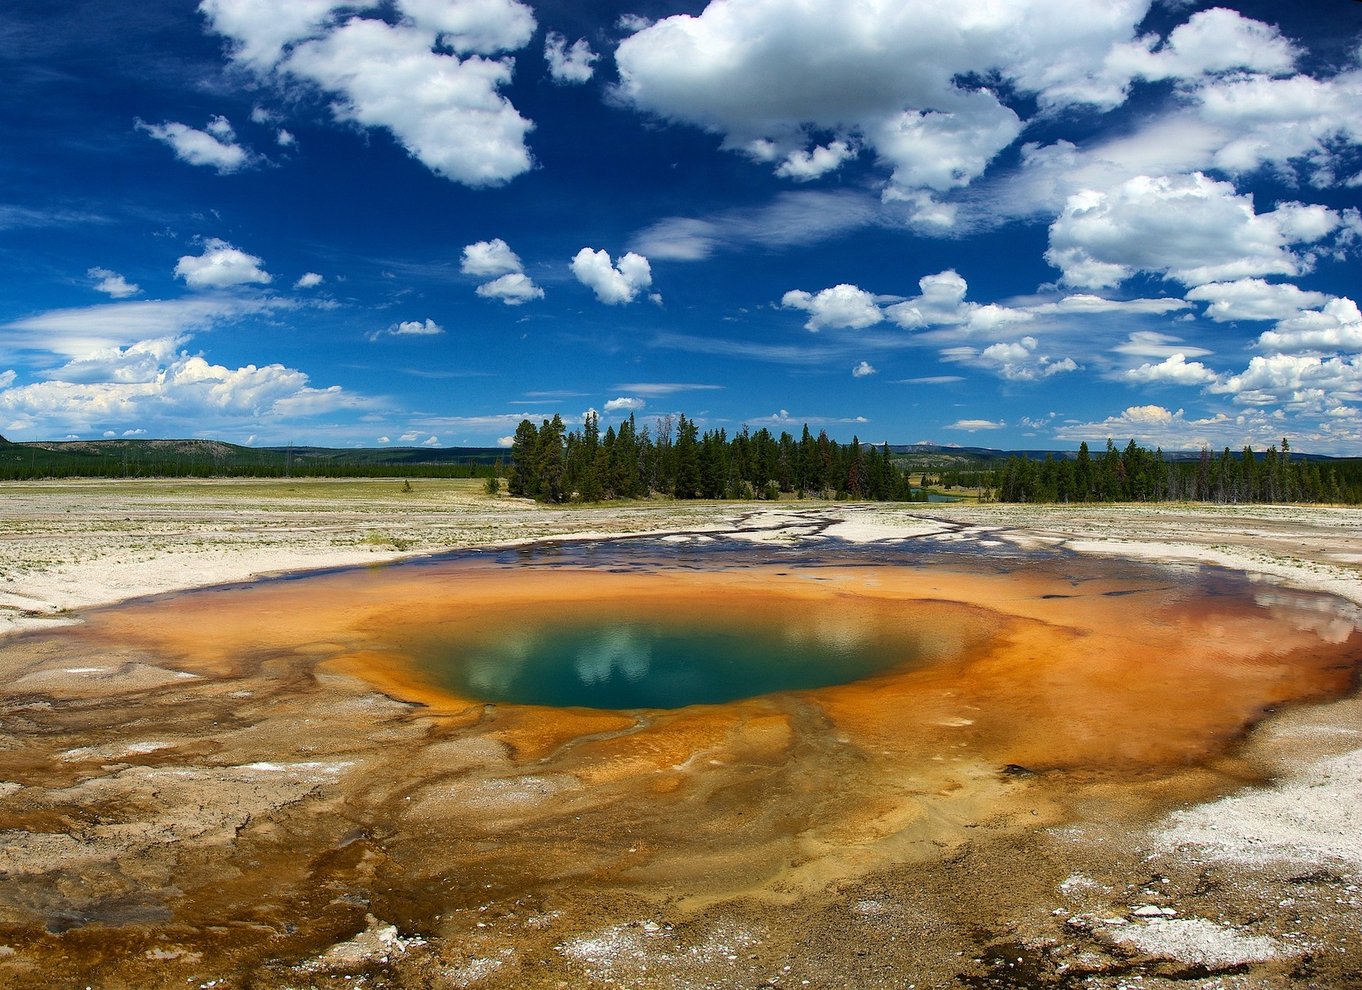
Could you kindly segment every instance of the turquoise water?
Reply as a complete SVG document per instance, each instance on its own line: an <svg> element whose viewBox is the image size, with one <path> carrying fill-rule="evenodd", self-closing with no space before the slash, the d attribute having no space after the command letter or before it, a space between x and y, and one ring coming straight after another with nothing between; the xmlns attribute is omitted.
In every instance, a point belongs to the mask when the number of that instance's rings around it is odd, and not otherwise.
<svg viewBox="0 0 1362 990"><path fill-rule="evenodd" d="M426 649L422 666L446 688L485 701L600 709L679 708L697 704L713 704L779 692L813 689L854 681L914 660L913 645L898 640L889 648L878 635L849 635L844 625L822 635L809 627L781 630L755 624L716 625L711 619L702 625L666 621L552 622L505 630L495 640Z"/></svg>

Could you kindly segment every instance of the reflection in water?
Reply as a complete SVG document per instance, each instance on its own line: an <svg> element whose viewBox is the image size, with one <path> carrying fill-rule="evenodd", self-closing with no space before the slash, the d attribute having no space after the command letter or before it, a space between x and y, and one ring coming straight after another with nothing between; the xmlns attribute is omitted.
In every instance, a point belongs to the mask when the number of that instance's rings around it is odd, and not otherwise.
<svg viewBox="0 0 1362 990"><path fill-rule="evenodd" d="M1265 583L1254 591L1254 600L1261 607L1270 611L1278 621L1289 623L1294 629L1312 632L1325 642L1336 645L1345 643L1357 629L1362 629L1362 609L1351 603ZM1266 580L1255 575L1254 581Z"/></svg>
<svg viewBox="0 0 1362 990"><path fill-rule="evenodd" d="M489 701L569 707L675 709L697 704L713 704L783 691L808 690L853 681L909 661L923 652L901 625L825 607L795 615L787 606L759 616L744 616L713 610L702 620L685 616L639 621L607 617L566 620L540 615L519 616L481 636L453 633L448 637L416 644L412 657L439 683L459 693Z"/></svg>
<svg viewBox="0 0 1362 990"><path fill-rule="evenodd" d="M648 676L652 657L651 645L630 625L601 629L593 635L587 633L588 642L577 652L573 666L582 684L588 687L606 684L612 680L618 668L619 677L634 685Z"/></svg>

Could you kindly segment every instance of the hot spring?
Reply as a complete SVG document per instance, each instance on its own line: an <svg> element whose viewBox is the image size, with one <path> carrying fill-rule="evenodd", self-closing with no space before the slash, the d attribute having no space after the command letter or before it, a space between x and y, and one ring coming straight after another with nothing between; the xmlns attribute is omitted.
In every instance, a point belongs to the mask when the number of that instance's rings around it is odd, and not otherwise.
<svg viewBox="0 0 1362 990"><path fill-rule="evenodd" d="M1324 598L1270 586L1228 570L978 547L924 552L920 546L667 547L648 540L535 547L308 576L184 594L94 613L67 638L153 656L189 671L232 676L279 667L352 676L433 711L456 712L491 703L535 736L555 730L547 710L678 713L710 705L716 718L741 718L756 705L811 704L828 720L896 751L949 744L1009 764L1043 767L1183 764L1224 748L1265 711L1285 702L1334 695L1350 688L1356 659L1354 618Z"/></svg>
<svg viewBox="0 0 1362 990"><path fill-rule="evenodd" d="M1072 865L1037 854L1051 828L1087 822L1132 829L1164 809L1226 793L1264 774L1240 753L1248 728L1282 705L1338 698L1353 689L1361 655L1354 607L1228 571L1019 550L982 539L929 547L911 540L858 547L827 539L760 546L736 540L678 545L650 539L557 544L291 577L156 598L89 612L72 628L0 642L7 693L0 764L4 939L57 973L117 965L137 987L168 979L165 959L212 959L217 974L307 957L381 919L406 932L434 933L451 951L525 960L505 970L508 987L586 932L660 915L720 919L736 904L769 939L818 930L829 891L864 889L852 903L914 905L924 919L957 905L963 934L942 959L973 951L970 933L997 915L997 892L1024 889L1043 908ZM829 924L829 945L848 945L846 907Z"/></svg>
<svg viewBox="0 0 1362 990"><path fill-rule="evenodd" d="M820 689L919 664L934 654L920 620L858 622L857 610L825 605L797 609L776 603L757 611L711 605L682 615L650 607L635 615L624 600L599 616L545 617L538 608L508 618L499 628L464 636L454 634L412 644L412 659L439 684L460 695L491 702L605 709L676 709L694 705L711 705L776 693Z"/></svg>

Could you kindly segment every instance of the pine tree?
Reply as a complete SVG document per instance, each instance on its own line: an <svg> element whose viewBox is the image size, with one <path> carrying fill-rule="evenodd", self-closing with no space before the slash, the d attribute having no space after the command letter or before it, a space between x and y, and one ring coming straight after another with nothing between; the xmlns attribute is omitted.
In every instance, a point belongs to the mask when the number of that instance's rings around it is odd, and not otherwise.
<svg viewBox="0 0 1362 990"><path fill-rule="evenodd" d="M797 485L796 474L798 459L798 449L792 436L787 432L783 431L780 437L776 471L776 480L780 491L786 493L794 491Z"/></svg>
<svg viewBox="0 0 1362 990"><path fill-rule="evenodd" d="M1241 455L1240 465L1241 481L1241 494L1243 502L1250 503L1257 501L1258 497L1258 482L1255 457L1251 447L1245 446Z"/></svg>
<svg viewBox="0 0 1362 990"><path fill-rule="evenodd" d="M863 494L863 483L864 461L858 436L853 436L851 447L847 460L847 468L844 489L854 498L860 499Z"/></svg>
<svg viewBox="0 0 1362 990"><path fill-rule="evenodd" d="M560 503L566 500L567 494L564 489L565 457L565 428L560 415L555 413L552 420L544 420L539 430L535 461L539 487L536 497L545 502Z"/></svg>
<svg viewBox="0 0 1362 990"><path fill-rule="evenodd" d="M512 466L508 478L508 490L510 495L537 498L539 493L537 466L538 433L530 419L523 419L517 428L513 438L511 449Z"/></svg>
<svg viewBox="0 0 1362 990"><path fill-rule="evenodd" d="M801 495L809 495L814 489L814 466L816 455L816 447L808 426L804 424L798 448L796 471L796 484Z"/></svg>
<svg viewBox="0 0 1362 990"><path fill-rule="evenodd" d="M1103 501L1112 502L1121 500L1121 488L1120 455L1116 449L1113 440L1109 437L1106 443L1106 449L1100 463L1100 487L1099 498Z"/></svg>
<svg viewBox="0 0 1362 990"><path fill-rule="evenodd" d="M589 410L584 417L583 430L578 457L579 462L572 484L583 502L597 502L601 500L603 490L599 417L595 410Z"/></svg>
<svg viewBox="0 0 1362 990"><path fill-rule="evenodd" d="M682 414L678 420L675 450L675 469L674 496L679 499L692 499L698 496L700 488L700 464L697 426Z"/></svg>
<svg viewBox="0 0 1362 990"><path fill-rule="evenodd" d="M1087 442L1083 441L1080 445L1075 466L1075 498L1081 502L1086 502L1092 499L1093 493L1093 472L1091 458Z"/></svg>

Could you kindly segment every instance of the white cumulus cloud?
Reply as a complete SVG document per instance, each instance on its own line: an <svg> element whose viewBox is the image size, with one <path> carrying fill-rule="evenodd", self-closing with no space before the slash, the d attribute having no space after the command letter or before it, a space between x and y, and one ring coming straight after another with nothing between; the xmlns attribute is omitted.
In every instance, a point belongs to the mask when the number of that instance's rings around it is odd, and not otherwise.
<svg viewBox="0 0 1362 990"><path fill-rule="evenodd" d="M475 291L480 297L498 300L508 305L518 305L544 297L544 290L524 273L522 261L503 239L495 239L468 244L463 250L460 269L464 274L492 279L476 287Z"/></svg>
<svg viewBox="0 0 1362 990"><path fill-rule="evenodd" d="M211 119L205 129L200 130L178 122L168 122L153 124L137 121L137 127L156 139L170 146L178 158L188 164L213 167L222 175L237 171L253 162L253 156L237 142L234 131L226 118L218 116Z"/></svg>
<svg viewBox="0 0 1362 990"><path fill-rule="evenodd" d="M398 335L416 335L420 336L437 335L443 333L444 329L429 318L423 321L405 321L398 324L392 332Z"/></svg>
<svg viewBox="0 0 1362 990"><path fill-rule="evenodd" d="M442 42L457 52L490 54L521 49L529 40L537 26L530 6L514 0L398 0L398 5L404 14L423 27L437 31Z"/></svg>
<svg viewBox="0 0 1362 990"><path fill-rule="evenodd" d="M947 189L971 182L1020 132L1023 121L988 88L964 80L997 79L1021 92L1036 94L1045 106L1092 102L1093 80L1107 71L1105 61L1112 47L1130 40L1148 5L1144 0L1017 0L1004 4L903 3L898 0L864 0L851 6L839 0L724 0L710 3L701 14L667 17L624 38L616 52L620 97L646 112L699 126L723 136L724 146L777 166L793 179L832 165L838 156L821 136L829 134L846 149L863 142L890 171L893 187Z"/></svg>
<svg viewBox="0 0 1362 990"><path fill-rule="evenodd" d="M368 340L375 341L386 336L413 337L421 337L441 335L445 332L444 327L427 317L424 321L418 320L404 321L393 324L382 330L371 332L368 336Z"/></svg>
<svg viewBox="0 0 1362 990"><path fill-rule="evenodd" d="M1038 350L1040 341L1029 335L1015 341L994 343L983 349L973 361L968 354L973 348L960 348L960 358L990 371L1009 381L1025 382L1042 380L1061 374L1077 371L1079 366L1071 357L1055 359Z"/></svg>
<svg viewBox="0 0 1362 990"><path fill-rule="evenodd" d="M1313 354L1282 354L1253 357L1243 373L1225 378L1220 384L1211 386L1211 391L1229 394L1237 404L1267 406L1280 404L1319 413L1344 401L1356 402L1362 395L1362 356L1324 356Z"/></svg>
<svg viewBox="0 0 1362 990"><path fill-rule="evenodd" d="M908 328L959 322L961 306L964 302L968 287L966 280L952 268L936 274L924 276L919 279L920 296L889 307L887 314L901 326Z"/></svg>
<svg viewBox="0 0 1362 990"><path fill-rule="evenodd" d="M865 377L876 374L877 370L867 362L863 360L853 367L852 372L853 377Z"/></svg>
<svg viewBox="0 0 1362 990"><path fill-rule="evenodd" d="M141 292L140 287L133 283L129 283L123 275L109 269L95 266L87 271L87 277L96 281L95 289L117 299L122 299L137 295Z"/></svg>
<svg viewBox="0 0 1362 990"><path fill-rule="evenodd" d="M546 36L544 54L550 74L554 81L560 84L580 84L589 81L594 73L594 67L600 56L591 50L588 42L582 37L569 46L566 37L559 32L551 31Z"/></svg>
<svg viewBox="0 0 1362 990"><path fill-rule="evenodd" d="M490 240L476 242L463 247L461 262L461 273L477 277L493 277L505 274L523 272L522 261L503 239L495 238Z"/></svg>
<svg viewBox="0 0 1362 990"><path fill-rule="evenodd" d="M810 181L838 168L846 161L858 154L855 145L844 140L835 140L824 146L817 146L808 151L797 149L789 153L785 159L776 169L777 175L797 181Z"/></svg>
<svg viewBox="0 0 1362 990"><path fill-rule="evenodd" d="M1232 417L1220 412L1203 419L1187 419L1184 409L1171 410L1158 405L1129 406L1121 413L1096 422L1062 424L1055 429L1057 439L1099 441L1107 439L1132 439L1151 446L1156 445L1172 449L1193 449L1200 447L1241 446L1253 440L1265 440L1276 443L1281 437L1281 424L1273 419L1256 414Z"/></svg>
<svg viewBox="0 0 1362 990"><path fill-rule="evenodd" d="M199 9L216 31L232 40L232 58L264 74L273 68L282 58L287 47L320 31L330 20L332 12L348 5L342 0L292 0L288 3L279 3L275 0L200 0Z"/></svg>
<svg viewBox="0 0 1362 990"><path fill-rule="evenodd" d="M1079 146L1063 138L1045 146L1024 145L1021 168L1004 176L962 207L962 223L988 225L1003 219L1060 213L1069 197L1088 191L1108 191L1137 176L1167 176L1216 171L1236 178L1266 167L1287 180L1320 188L1346 187L1362 182L1356 155L1362 140L1362 70L1355 62L1335 74L1281 76L1266 67L1273 61L1265 51L1262 71L1235 70L1180 80L1170 102L1128 130ZM1118 99L1127 81L1125 76L1114 84ZM1234 46L1225 44L1223 57L1234 59ZM1273 32L1263 24L1248 33Z"/></svg>
<svg viewBox="0 0 1362 990"><path fill-rule="evenodd" d="M1128 407L1123 414L1126 421L1133 423L1156 424L1165 424L1182 415L1182 409L1174 413L1164 408L1153 404L1149 405Z"/></svg>
<svg viewBox="0 0 1362 990"><path fill-rule="evenodd" d="M1362 143L1362 71L1355 67L1331 77L1318 78L1302 74L1280 79L1263 74L1234 75L1211 82L1195 91L1194 116L1211 140L1207 164L1234 173L1249 172L1267 163L1289 172L1301 172L1312 185L1326 187L1344 183L1356 173L1347 146Z"/></svg>
<svg viewBox="0 0 1362 990"><path fill-rule="evenodd" d="M608 401L603 405L605 413L628 412L633 412L643 409L647 404L642 398L622 396Z"/></svg>
<svg viewBox="0 0 1362 990"><path fill-rule="evenodd" d="M329 413L369 405L368 401L336 387L312 388L305 373L279 364L227 367L177 349L177 341L149 340L101 353L83 354L63 368L50 371L46 381L0 391L0 416L10 430L88 433L115 431L128 435L129 422L146 423L153 433L179 432L192 423L195 429L223 430Z"/></svg>
<svg viewBox="0 0 1362 990"><path fill-rule="evenodd" d="M781 300L782 307L803 310L810 314L804 328L814 332L829 328L863 329L881 322L885 318L873 294L856 286L843 283L812 294L802 290L792 290L785 293Z"/></svg>
<svg viewBox="0 0 1362 990"><path fill-rule="evenodd" d="M184 256L179 259L173 273L192 288L207 289L219 289L248 284L269 284L273 277L263 270L263 259L243 252L222 239L212 238L204 242L203 254L198 256Z"/></svg>
<svg viewBox="0 0 1362 990"><path fill-rule="evenodd" d="M1217 375L1200 362L1188 362L1185 355L1179 352L1171 355L1158 364L1146 363L1124 372L1123 376L1126 381L1144 384L1171 384L1188 386L1208 384L1217 380Z"/></svg>
<svg viewBox="0 0 1362 990"><path fill-rule="evenodd" d="M303 289L316 287L320 285L324 282L324 278L321 274L314 272L308 272L303 275L294 283L294 287Z"/></svg>
<svg viewBox="0 0 1362 990"><path fill-rule="evenodd" d="M1067 284L1096 288L1115 286L1140 271L1162 275L1190 286L1270 274L1297 275L1309 265L1290 245L1318 240L1341 223L1337 214L1323 207L1286 203L1271 213L1257 214L1251 196L1238 194L1233 185L1198 173L1176 176L1138 176L1106 191L1090 190L1072 195L1050 229L1050 246L1045 259L1061 270Z"/></svg>
<svg viewBox="0 0 1362 990"><path fill-rule="evenodd" d="M331 96L331 111L339 121L388 130L412 156L438 175L469 186L499 185L530 169L532 161L524 140L532 126L500 91L511 82L514 61L496 54L523 48L537 27L531 9L516 0L398 0L403 19L391 24L379 18L351 15L351 5L320 0L305 0L283 5L263 0L202 0L200 7L214 30L231 40L233 58L268 80L289 79L316 86Z"/></svg>
<svg viewBox="0 0 1362 990"><path fill-rule="evenodd" d="M39 375L46 379L80 383L111 382L124 384L154 381L168 362L172 360L188 339L187 334L138 341L125 347L117 345L95 349L73 357L62 365L42 370Z"/></svg>
<svg viewBox="0 0 1362 990"><path fill-rule="evenodd" d="M517 272L503 275L491 281L477 286L476 293L480 297L498 300L508 305L518 305L545 297L544 290L525 274Z"/></svg>
<svg viewBox="0 0 1362 990"><path fill-rule="evenodd" d="M651 269L647 257L631 252L625 253L615 265L606 251L583 247L571 261L572 272L582 284L592 289L601 302L612 305L631 303L641 291L649 287L652 281Z"/></svg>
<svg viewBox="0 0 1362 990"><path fill-rule="evenodd" d="M1128 44L1115 46L1106 59L1106 68L1116 86L1138 77L1153 81L1172 78L1187 80L1201 76L1237 70L1276 74L1288 73L1293 70L1298 54L1296 47L1273 26L1246 17L1227 8L1212 8L1194 13L1185 23L1177 26L1162 43L1156 34L1146 35Z"/></svg>
<svg viewBox="0 0 1362 990"><path fill-rule="evenodd" d="M1279 320L1322 305L1330 298L1324 293L1303 290L1291 283L1269 283L1262 279L1251 278L1227 282L1213 282L1195 287L1186 293L1187 300L1207 302L1205 315L1217 322L1244 320Z"/></svg>
<svg viewBox="0 0 1362 990"><path fill-rule="evenodd" d="M1301 313L1279 322L1274 328L1260 335L1258 343L1264 350L1281 352L1300 351L1362 353L1362 313L1352 299L1345 297L1330 299L1321 309Z"/></svg>
<svg viewBox="0 0 1362 990"><path fill-rule="evenodd" d="M995 304L982 304L966 301L967 281L954 270L950 269L918 279L920 295L889 305L885 310L886 316L905 329L920 329L934 327L955 328L956 335L995 335L1009 327L1016 327L1034 320L1034 314L1029 310Z"/></svg>

